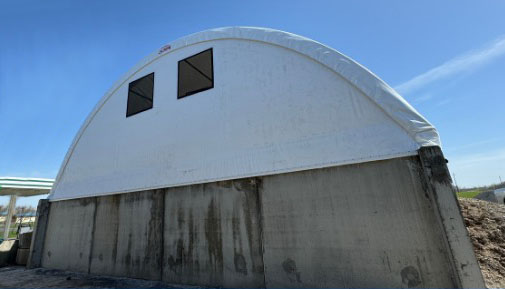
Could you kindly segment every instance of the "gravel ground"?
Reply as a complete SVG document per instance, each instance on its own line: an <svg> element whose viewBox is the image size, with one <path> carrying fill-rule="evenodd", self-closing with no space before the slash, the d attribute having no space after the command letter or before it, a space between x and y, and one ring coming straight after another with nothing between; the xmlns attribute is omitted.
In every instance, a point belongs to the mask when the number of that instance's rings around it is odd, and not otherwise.
<svg viewBox="0 0 505 289"><path fill-rule="evenodd" d="M88 274L67 271L46 269L40 268L28 270L21 266L0 267L0 288L201 288L199 287L169 284L157 281L152 281L128 278L100 276Z"/></svg>
<svg viewBox="0 0 505 289"><path fill-rule="evenodd" d="M479 263L487 288L505 288L505 205L473 199L459 199L463 216L473 244L477 259Z"/></svg>

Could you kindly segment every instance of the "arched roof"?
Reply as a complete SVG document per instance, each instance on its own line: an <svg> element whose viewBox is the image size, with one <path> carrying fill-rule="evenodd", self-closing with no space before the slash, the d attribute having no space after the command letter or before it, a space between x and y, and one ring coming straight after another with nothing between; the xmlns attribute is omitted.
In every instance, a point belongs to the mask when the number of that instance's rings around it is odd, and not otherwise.
<svg viewBox="0 0 505 289"><path fill-rule="evenodd" d="M176 40L150 54L131 69L107 91L89 115L75 137L65 157L55 182L56 189L60 180L79 140L89 125L111 96L123 85L133 80L132 78L135 74L164 56L193 45L220 40L245 40L268 44L284 48L303 55L323 65L336 73L364 95L378 107L407 133L418 146L440 146L440 141L436 129L395 91L383 81L367 69L348 57L331 48L313 40L287 32L263 28L249 27L227 27L200 32ZM350 163L350 160L342 163Z"/></svg>

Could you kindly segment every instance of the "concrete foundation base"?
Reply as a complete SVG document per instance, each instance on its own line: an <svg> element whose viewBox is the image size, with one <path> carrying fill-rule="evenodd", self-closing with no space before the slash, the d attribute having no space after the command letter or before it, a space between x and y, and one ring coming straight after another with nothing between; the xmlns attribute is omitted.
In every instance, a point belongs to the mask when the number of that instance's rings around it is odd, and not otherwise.
<svg viewBox="0 0 505 289"><path fill-rule="evenodd" d="M24 249L20 248L17 250L16 259L16 264L19 265L26 265L29 255L29 249Z"/></svg>
<svg viewBox="0 0 505 289"><path fill-rule="evenodd" d="M0 243L0 267L6 266L10 264L14 264L15 263L16 255L18 248L18 240L14 239L8 239Z"/></svg>
<svg viewBox="0 0 505 289"><path fill-rule="evenodd" d="M482 287L484 284L457 206L447 194L452 194L449 174L441 176L435 155L442 156L439 148L434 148L417 156L253 178L108 196L56 202L51 203L42 258L42 267L139 278L190 285L234 287Z"/></svg>

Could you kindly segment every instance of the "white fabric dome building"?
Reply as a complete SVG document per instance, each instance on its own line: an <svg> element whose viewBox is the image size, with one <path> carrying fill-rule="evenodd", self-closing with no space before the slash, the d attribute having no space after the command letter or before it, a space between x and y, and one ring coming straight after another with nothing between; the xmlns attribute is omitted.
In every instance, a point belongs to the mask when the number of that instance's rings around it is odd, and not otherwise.
<svg viewBox="0 0 505 289"><path fill-rule="evenodd" d="M369 71L346 56L318 42L289 33L268 29L235 27L204 31L175 41L147 57L132 69L107 92L89 116L73 141L59 173L50 200L57 200L118 193L272 174L414 155L421 146L440 145L436 129L390 87Z"/></svg>
<svg viewBox="0 0 505 289"><path fill-rule="evenodd" d="M37 226L29 266L166 281L170 283L217 287L289 288L351 287L483 287L484 283L458 207L436 129L390 87L369 71L346 56L318 42L285 32L261 28L233 27L205 31L179 39L159 49L136 65L105 94L81 127L66 156L53 186L50 198L39 205Z"/></svg>

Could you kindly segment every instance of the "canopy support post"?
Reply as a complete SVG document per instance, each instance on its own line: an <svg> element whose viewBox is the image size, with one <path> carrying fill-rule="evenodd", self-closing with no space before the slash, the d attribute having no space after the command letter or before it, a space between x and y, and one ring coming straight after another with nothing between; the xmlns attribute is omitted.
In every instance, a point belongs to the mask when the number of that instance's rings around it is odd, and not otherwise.
<svg viewBox="0 0 505 289"><path fill-rule="evenodd" d="M5 221L4 234L3 239L4 237L4 240L8 239L10 228L12 217L14 214L16 202L17 198L16 195L11 195L8 207L7 215Z"/></svg>

